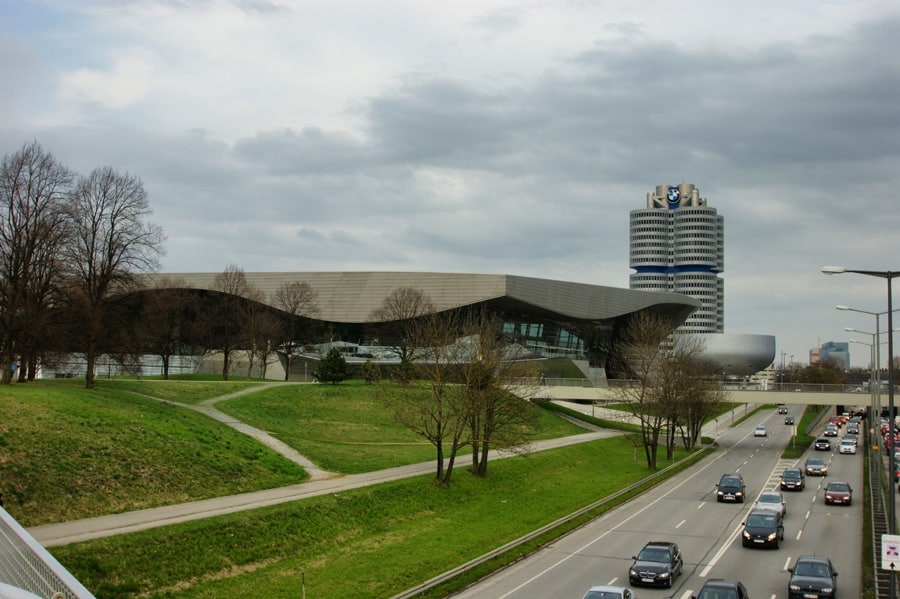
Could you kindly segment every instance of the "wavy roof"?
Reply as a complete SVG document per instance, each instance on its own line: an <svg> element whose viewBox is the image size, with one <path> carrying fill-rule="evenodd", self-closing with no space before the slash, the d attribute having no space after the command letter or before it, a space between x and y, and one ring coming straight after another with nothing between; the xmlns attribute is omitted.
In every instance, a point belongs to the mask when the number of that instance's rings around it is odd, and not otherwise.
<svg viewBox="0 0 900 599"><path fill-rule="evenodd" d="M615 319L642 310L649 310L664 316L679 324L700 306L700 302L688 296L671 293L640 291L603 286L510 275L424 272L244 272L247 281L261 290L270 299L280 285L292 282L308 282L317 293L320 312L317 318L325 321L353 323L367 322L371 312L380 306L386 296L400 287L411 287L426 293L439 310L484 303L528 313L586 321ZM153 285L164 277L174 280L182 280L191 288L213 290L215 279L222 273L160 273L149 276Z"/></svg>

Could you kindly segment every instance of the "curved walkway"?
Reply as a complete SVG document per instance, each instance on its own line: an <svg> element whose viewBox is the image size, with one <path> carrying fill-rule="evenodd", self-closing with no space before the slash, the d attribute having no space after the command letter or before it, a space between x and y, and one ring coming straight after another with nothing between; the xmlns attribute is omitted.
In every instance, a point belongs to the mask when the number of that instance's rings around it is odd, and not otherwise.
<svg viewBox="0 0 900 599"><path fill-rule="evenodd" d="M150 398L197 411L257 440L286 458L302 466L311 475L309 480L298 484L229 496L219 497L172 505L73 521L32 527L27 531L45 547L56 546L215 516L303 499L430 473L436 469L435 462L431 461L353 475L343 475L322 469L308 458L263 430L244 423L214 407L216 403L240 396L260 391L261 386L253 386L233 393L208 399L196 404L187 404L145 396ZM579 421L589 432L571 436L534 442L527 449L531 452L562 447L617 435L622 432L596 428ZM501 452L493 449L488 456L491 460L517 455L522 452ZM266 383L267 387L292 383Z"/></svg>

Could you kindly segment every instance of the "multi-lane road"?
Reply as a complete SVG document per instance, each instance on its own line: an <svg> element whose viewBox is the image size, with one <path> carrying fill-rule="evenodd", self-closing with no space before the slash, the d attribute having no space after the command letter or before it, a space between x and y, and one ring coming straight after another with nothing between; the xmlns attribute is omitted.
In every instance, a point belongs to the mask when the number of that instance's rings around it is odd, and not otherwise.
<svg viewBox="0 0 900 599"><path fill-rule="evenodd" d="M476 584L453 597L487 599L581 598L590 586L600 584L629 586L628 571L633 557L648 540L672 540L680 546L685 562L684 574L676 579L671 589L634 588L638 596L685 599L696 593L708 578L733 578L742 581L753 598L787 598L788 568L798 555L815 554L831 557L838 572L838 594L846 598L860 595L863 512L862 447L857 455L838 454L836 442L832 452L810 450L797 461L781 459L782 450L791 442L791 426L784 425L784 417L772 408L719 437L720 448L714 455L638 498L610 512L521 561ZM744 548L740 540L741 524L758 494L764 490L778 489L781 470L794 465L802 466L807 456L823 457L830 467L828 477L807 477L804 492L786 492L785 538L779 549ZM740 473L745 480L748 498L744 504L717 503L715 486L723 473ZM829 480L845 480L855 489L853 506L825 506L823 490ZM753 437L756 425L765 423L769 435L765 437ZM791 407L799 422L800 407Z"/></svg>

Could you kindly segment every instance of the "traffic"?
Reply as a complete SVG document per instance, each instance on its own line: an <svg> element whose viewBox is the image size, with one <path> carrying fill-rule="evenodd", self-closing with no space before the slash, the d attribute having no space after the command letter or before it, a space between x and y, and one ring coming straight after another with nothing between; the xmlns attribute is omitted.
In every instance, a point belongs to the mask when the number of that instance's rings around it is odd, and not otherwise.
<svg viewBox="0 0 900 599"><path fill-rule="evenodd" d="M587 599L654 597L679 599L698 598L810 598L860 595L863 513L860 501L853 501L853 491L863 487L862 453L839 451L840 441L827 449L810 447L799 459L785 460L780 456L791 441L794 426L785 424L784 412L768 410L722 434L717 440L720 449L711 457L518 562L453 596L458 598L517 599L540 597ZM794 406L792 415L799 421L801 406ZM821 436L826 425L823 421L816 432ZM834 425L845 435L846 424Z"/></svg>

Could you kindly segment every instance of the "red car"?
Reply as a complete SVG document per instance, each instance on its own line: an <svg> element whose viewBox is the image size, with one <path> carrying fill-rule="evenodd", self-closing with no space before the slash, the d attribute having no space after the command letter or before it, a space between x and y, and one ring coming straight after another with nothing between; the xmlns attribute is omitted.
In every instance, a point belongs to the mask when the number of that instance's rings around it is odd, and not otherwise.
<svg viewBox="0 0 900 599"><path fill-rule="evenodd" d="M834 505L839 504L848 506L852 504L852 489L848 483L840 481L833 481L828 483L825 489L825 501L826 505Z"/></svg>

